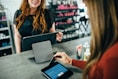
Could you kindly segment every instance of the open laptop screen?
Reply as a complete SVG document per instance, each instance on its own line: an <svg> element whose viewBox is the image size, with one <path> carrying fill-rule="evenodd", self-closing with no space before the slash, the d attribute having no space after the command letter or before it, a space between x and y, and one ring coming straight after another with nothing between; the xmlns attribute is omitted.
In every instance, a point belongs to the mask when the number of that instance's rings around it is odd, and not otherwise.
<svg viewBox="0 0 118 79"><path fill-rule="evenodd" d="M21 51L31 50L32 48L32 44L35 43L44 41L49 40L50 40L51 44L55 44L56 42L56 33L58 32L54 32L52 33L48 33L36 35L24 37L22 40L21 49Z"/></svg>

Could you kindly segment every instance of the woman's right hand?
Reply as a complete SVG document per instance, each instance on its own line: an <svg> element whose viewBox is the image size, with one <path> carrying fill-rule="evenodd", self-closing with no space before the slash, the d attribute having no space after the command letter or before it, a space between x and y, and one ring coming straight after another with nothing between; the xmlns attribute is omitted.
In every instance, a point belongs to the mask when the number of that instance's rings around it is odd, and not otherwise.
<svg viewBox="0 0 118 79"><path fill-rule="evenodd" d="M57 52L54 56L56 60L57 60L65 64L72 64L72 58L71 58L64 52Z"/></svg>

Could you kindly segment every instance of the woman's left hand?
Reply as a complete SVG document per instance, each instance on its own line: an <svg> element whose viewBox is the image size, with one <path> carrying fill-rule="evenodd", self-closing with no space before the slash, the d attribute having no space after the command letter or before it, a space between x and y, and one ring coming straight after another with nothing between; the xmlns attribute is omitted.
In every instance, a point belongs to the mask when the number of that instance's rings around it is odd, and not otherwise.
<svg viewBox="0 0 118 79"><path fill-rule="evenodd" d="M56 35L56 40L59 42L61 42L63 37L63 33L62 32L58 32Z"/></svg>

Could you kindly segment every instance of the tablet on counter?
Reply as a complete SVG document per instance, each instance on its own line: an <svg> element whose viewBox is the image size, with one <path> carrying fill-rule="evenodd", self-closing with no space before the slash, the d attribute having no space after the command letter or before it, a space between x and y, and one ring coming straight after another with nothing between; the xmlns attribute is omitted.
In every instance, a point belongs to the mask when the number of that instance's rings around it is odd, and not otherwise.
<svg viewBox="0 0 118 79"><path fill-rule="evenodd" d="M73 73L72 71L71 71L67 68L61 64L57 62L55 62L51 65L49 65L41 70L41 71L47 79L67 79L74 74Z"/></svg>

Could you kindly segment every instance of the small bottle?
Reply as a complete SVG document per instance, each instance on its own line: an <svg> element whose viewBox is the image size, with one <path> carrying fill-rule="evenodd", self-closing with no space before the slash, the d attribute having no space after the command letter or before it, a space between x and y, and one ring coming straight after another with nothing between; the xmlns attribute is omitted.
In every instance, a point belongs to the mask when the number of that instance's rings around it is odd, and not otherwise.
<svg viewBox="0 0 118 79"><path fill-rule="evenodd" d="M90 48L86 48L86 51L84 53L84 61L87 61L89 59L90 53Z"/></svg>
<svg viewBox="0 0 118 79"><path fill-rule="evenodd" d="M77 59L82 59L82 44L81 44L79 45L78 45L76 49L76 53Z"/></svg>
<svg viewBox="0 0 118 79"><path fill-rule="evenodd" d="M86 61L87 61L90 55L90 46L88 42L85 42L83 46L84 48L84 53L83 60Z"/></svg>

